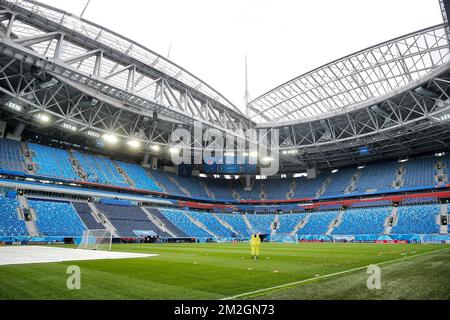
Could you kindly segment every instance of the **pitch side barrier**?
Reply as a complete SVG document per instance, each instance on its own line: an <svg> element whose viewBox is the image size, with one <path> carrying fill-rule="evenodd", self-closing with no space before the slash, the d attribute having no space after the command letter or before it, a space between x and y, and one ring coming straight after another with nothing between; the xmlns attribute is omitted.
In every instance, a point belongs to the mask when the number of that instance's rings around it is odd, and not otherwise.
<svg viewBox="0 0 450 320"><path fill-rule="evenodd" d="M327 243L362 243L385 244L450 244L450 235L424 234L405 234L397 235L338 235L334 236L318 235L298 235L298 242Z"/></svg>
<svg viewBox="0 0 450 320"><path fill-rule="evenodd" d="M333 236L321 235L298 235L296 239L298 243L362 243L385 244L450 244L450 235L424 234L403 234L397 235L346 235L342 236L338 235ZM0 245L49 245L68 244L79 245L82 239L82 236L76 237L71 236L65 237L60 237L44 236L40 237L18 236L12 236L10 237L0 237ZM162 243L205 243L244 242L250 239L247 237L224 237L220 238L204 237L181 237L179 238L160 238L155 242ZM113 243L141 243L145 240L141 238L113 238ZM272 242L287 242L285 241L269 241Z"/></svg>

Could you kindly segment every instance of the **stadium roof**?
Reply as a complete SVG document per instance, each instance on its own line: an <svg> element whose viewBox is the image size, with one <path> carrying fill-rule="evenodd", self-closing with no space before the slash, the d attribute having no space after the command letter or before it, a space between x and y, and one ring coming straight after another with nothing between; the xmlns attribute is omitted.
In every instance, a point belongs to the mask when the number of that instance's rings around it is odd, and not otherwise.
<svg viewBox="0 0 450 320"><path fill-rule="evenodd" d="M251 119L263 126L267 123L274 124L284 122L306 121L319 117L329 117L334 113L345 112L357 105L388 94L399 89L420 78L450 60L448 42L445 29L440 25L412 33L365 49L332 62L291 80L257 98L249 104Z"/></svg>
<svg viewBox="0 0 450 320"><path fill-rule="evenodd" d="M222 104L226 107L242 115L240 110L220 93L203 81L171 61L138 43L94 23L67 12L36 1L28 0L3 0L27 10L58 24L62 27L66 27L74 30L80 33L89 39L94 40L102 44L116 48L128 56L135 59L160 71L164 74L172 77L187 85L192 88L194 88L207 96ZM42 34L38 29L34 29L24 23L22 31L30 37ZM72 48L73 56L78 55L88 52L77 47ZM119 82L126 82L127 78L123 76L118 79ZM140 79L143 85L153 79ZM84 66L84 70L90 70L88 66ZM66 54L70 53L69 49L64 51ZM116 69L118 65L110 67ZM67 56L61 58L70 58Z"/></svg>
<svg viewBox="0 0 450 320"><path fill-rule="evenodd" d="M91 139L113 134L122 140L140 141L144 152L148 153L155 144L171 149L174 130L181 127L195 133L199 121L203 130L212 128L233 136L242 137L244 130L251 128L261 129L265 137L278 138L282 170L298 170L302 168L342 166L359 161L366 162L388 157L404 156L450 148L450 50L448 34L444 24L431 27L377 45L340 59L292 80L251 102L248 118L216 91L194 76L166 59L136 43L99 26L60 10L29 0L0 0L0 61L2 77L0 81L0 106L12 118L48 132L52 128L60 131L68 137L75 135ZM183 142L187 148L207 148L217 142L209 141L202 145L194 138ZM40 113L50 116L53 120L44 127L36 120ZM369 154L360 151L369 150Z"/></svg>

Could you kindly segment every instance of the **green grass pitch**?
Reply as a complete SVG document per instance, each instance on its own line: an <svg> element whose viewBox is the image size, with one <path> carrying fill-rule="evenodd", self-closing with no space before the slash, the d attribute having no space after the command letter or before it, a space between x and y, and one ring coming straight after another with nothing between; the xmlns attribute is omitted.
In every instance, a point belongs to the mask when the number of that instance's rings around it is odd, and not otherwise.
<svg viewBox="0 0 450 320"><path fill-rule="evenodd" d="M140 259L90 261L8 266L0 266L0 299L189 299L223 299L233 297L239 299L450 299L450 246L440 245L333 244L318 243L304 244L290 244L262 243L260 260L251 260L249 243L206 244L113 245L113 250L126 252L155 253L160 256ZM380 264L382 289L378 290L367 290L367 271L364 267L373 264ZM66 270L71 264L81 267L81 290L68 290L66 286L67 275ZM303 280L307 281L280 288L273 288Z"/></svg>

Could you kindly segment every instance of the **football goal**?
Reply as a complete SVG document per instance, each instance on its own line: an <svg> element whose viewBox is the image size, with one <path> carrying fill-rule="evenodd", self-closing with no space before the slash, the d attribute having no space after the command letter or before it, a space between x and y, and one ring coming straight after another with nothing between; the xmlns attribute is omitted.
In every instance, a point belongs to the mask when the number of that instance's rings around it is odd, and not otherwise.
<svg viewBox="0 0 450 320"><path fill-rule="evenodd" d="M355 236L351 235L347 235L349 236L333 236L333 243L355 243Z"/></svg>
<svg viewBox="0 0 450 320"><path fill-rule="evenodd" d="M293 234L285 233L278 233L276 234L272 234L270 237L270 242L289 243L298 243L298 238L297 234L291 235Z"/></svg>
<svg viewBox="0 0 450 320"><path fill-rule="evenodd" d="M112 233L108 230L102 229L100 230L86 230L83 232L83 236L81 241L77 249L95 250L106 251L110 251L112 243Z"/></svg>

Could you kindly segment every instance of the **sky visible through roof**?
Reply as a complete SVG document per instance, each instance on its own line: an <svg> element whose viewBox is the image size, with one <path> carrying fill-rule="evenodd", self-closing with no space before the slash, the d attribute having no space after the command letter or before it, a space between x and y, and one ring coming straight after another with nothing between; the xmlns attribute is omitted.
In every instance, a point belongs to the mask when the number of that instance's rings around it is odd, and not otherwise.
<svg viewBox="0 0 450 320"><path fill-rule="evenodd" d="M317 67L354 52L387 40L440 23L442 19L438 0L420 0L341 0L304 1L294 0L166 0L162 1L148 0L92 0L85 14L85 18L138 42L169 59L194 74L217 90L243 111L244 104L245 82L245 54L248 56L249 91L251 100L291 79ZM40 0L42 2L79 15L88 0Z"/></svg>

